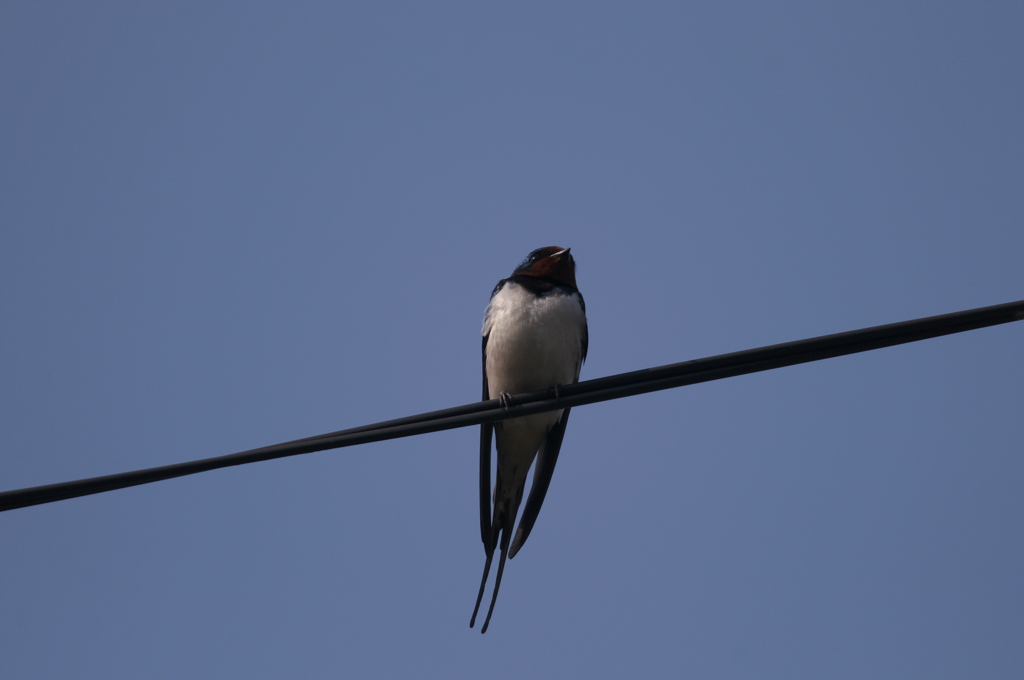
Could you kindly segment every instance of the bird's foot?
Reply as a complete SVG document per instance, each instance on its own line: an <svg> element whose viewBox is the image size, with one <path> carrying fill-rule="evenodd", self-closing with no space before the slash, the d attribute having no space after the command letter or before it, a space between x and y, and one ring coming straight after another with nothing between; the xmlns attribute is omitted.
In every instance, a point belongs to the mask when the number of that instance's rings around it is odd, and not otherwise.
<svg viewBox="0 0 1024 680"><path fill-rule="evenodd" d="M508 411L511 406L516 405L511 394L505 392L501 392L498 398L500 406L503 410Z"/></svg>

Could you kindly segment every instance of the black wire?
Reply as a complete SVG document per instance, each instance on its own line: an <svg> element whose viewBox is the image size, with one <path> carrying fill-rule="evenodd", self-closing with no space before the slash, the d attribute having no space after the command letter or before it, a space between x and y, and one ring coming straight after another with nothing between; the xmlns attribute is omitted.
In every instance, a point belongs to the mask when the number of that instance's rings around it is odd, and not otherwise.
<svg viewBox="0 0 1024 680"><path fill-rule="evenodd" d="M588 404L887 347L1024 319L1024 300L1008 303L763 347L595 379L527 394L515 395L509 408L502 408L496 400L484 401L330 433L218 457L68 482L8 491L0 493L0 512L164 480L231 466L451 429L558 409Z"/></svg>

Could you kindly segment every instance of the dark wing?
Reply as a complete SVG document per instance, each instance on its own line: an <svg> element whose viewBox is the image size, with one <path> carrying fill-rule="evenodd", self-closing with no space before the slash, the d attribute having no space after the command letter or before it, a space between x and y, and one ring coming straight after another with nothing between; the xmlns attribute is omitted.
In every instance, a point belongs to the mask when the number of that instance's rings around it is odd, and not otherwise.
<svg viewBox="0 0 1024 680"><path fill-rule="evenodd" d="M480 461L479 494L481 539L489 551L493 550L492 541L491 492L491 474L490 470L493 423L489 422L481 424L480 443ZM486 352L489 335L483 337L482 346L483 368L483 389L482 400L486 402L489 398L489 390L486 369Z"/></svg>
<svg viewBox="0 0 1024 680"><path fill-rule="evenodd" d="M474 626L481 604L494 553L499 541L499 534L502 534L502 550L495 587L489 609L481 633L486 632L494 606L504 566L511 527L502 532L501 528L506 522L498 508L494 508L492 518L491 495L491 452L494 423L483 423L481 427L479 492L481 537L485 550L485 563L478 595L469 626ZM487 349L489 333L482 338L483 401L489 400L489 388L486 370ZM491 298L505 285L508 280L500 280L492 291ZM499 478L495 483L501 483Z"/></svg>
<svg viewBox="0 0 1024 680"><path fill-rule="evenodd" d="M565 409L559 421L551 428L540 448L536 462L533 481L516 534L510 549L509 558L513 558L528 538L539 513L552 477L564 435L569 415L571 409Z"/></svg>
<svg viewBox="0 0 1024 680"><path fill-rule="evenodd" d="M588 345L589 337L588 328L585 321L582 335L581 350L581 365L586 360L588 349ZM582 309L584 313L584 320L586 315L585 304L582 294L577 291L576 293ZM577 370L577 382L579 377L579 373Z"/></svg>

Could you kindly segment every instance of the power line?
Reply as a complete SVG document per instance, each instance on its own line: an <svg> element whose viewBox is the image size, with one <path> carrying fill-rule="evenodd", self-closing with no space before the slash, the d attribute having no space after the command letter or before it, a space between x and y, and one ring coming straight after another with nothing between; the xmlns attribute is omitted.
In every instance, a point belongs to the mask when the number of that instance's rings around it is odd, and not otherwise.
<svg viewBox="0 0 1024 680"><path fill-rule="evenodd" d="M1017 321L1024 320L1024 300L774 345L604 377L513 397L511 406L503 409L497 400L484 401L330 433L218 457L116 474L29 488L0 492L0 512L164 480L221 468L336 448L417 435L604 401L856 353Z"/></svg>

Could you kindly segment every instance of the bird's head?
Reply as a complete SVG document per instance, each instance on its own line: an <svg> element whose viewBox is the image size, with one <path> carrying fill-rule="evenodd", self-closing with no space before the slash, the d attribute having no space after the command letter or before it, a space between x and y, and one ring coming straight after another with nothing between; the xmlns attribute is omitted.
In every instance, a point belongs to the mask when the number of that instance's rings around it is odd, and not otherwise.
<svg viewBox="0 0 1024 680"><path fill-rule="evenodd" d="M549 246L532 251L514 271L513 275L527 276L549 280L559 284L576 288L575 263L569 248L563 248L556 246Z"/></svg>

